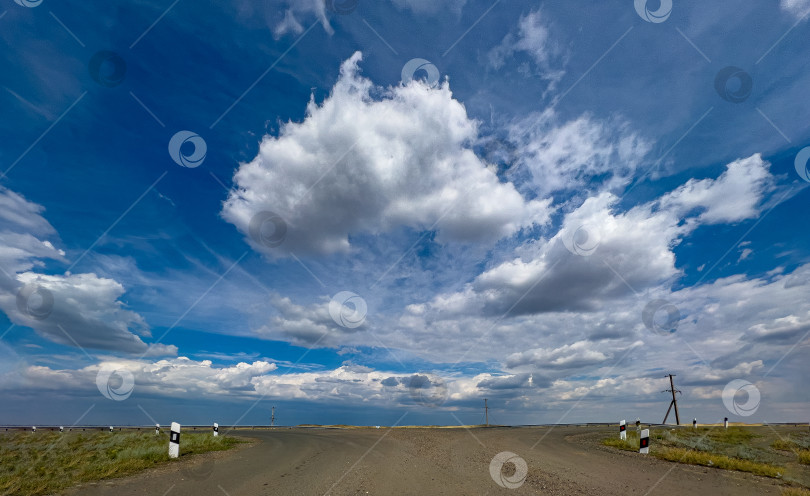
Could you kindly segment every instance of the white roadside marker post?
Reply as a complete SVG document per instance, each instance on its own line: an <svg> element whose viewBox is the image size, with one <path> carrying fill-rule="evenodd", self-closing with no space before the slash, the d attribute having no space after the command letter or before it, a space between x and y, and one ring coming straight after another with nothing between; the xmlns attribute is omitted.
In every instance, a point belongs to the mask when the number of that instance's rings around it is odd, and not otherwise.
<svg viewBox="0 0 810 496"><path fill-rule="evenodd" d="M636 422L635 422L637 430L637 432L640 432L641 429L640 426L641 425L640 418L637 418Z"/></svg>
<svg viewBox="0 0 810 496"><path fill-rule="evenodd" d="M213 426L213 436L215 436L215 437L219 435L219 427L218 423L214 423Z"/></svg>
<svg viewBox="0 0 810 496"><path fill-rule="evenodd" d="M626 440L627 436L626 429L626 420L622 420L619 425L620 437L621 440Z"/></svg>
<svg viewBox="0 0 810 496"><path fill-rule="evenodd" d="M63 433L64 431L64 427L62 426L61 425L59 429L60 433Z"/></svg>
<svg viewBox="0 0 810 496"><path fill-rule="evenodd" d="M156 424L155 429L155 435L159 435L160 433L160 424Z"/></svg>
<svg viewBox="0 0 810 496"><path fill-rule="evenodd" d="M697 425L697 421L695 417L693 420L693 428L696 429Z"/></svg>
<svg viewBox="0 0 810 496"><path fill-rule="evenodd" d="M114 432L114 427L112 426L109 427L109 431L110 433Z"/></svg>
<svg viewBox="0 0 810 496"><path fill-rule="evenodd" d="M649 429L645 429L641 431L640 440L640 447L639 452L642 454L649 454Z"/></svg>
<svg viewBox="0 0 810 496"><path fill-rule="evenodd" d="M36 426L32 426L32 433L35 433L37 429Z"/></svg>
<svg viewBox="0 0 810 496"><path fill-rule="evenodd" d="M180 433L181 426L177 423L172 421L171 428L169 448L169 458L179 458Z"/></svg>
<svg viewBox="0 0 810 496"><path fill-rule="evenodd" d="M727 429L728 429L728 417L725 417L724 420L724 428Z"/></svg>

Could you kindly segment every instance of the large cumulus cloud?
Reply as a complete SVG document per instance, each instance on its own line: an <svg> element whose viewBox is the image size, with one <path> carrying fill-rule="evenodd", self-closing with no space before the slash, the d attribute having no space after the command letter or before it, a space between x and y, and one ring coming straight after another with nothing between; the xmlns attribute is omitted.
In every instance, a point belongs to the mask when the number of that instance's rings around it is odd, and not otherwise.
<svg viewBox="0 0 810 496"><path fill-rule="evenodd" d="M330 96L320 104L310 101L304 121L284 124L278 136L264 136L257 158L239 167L234 177L235 189L230 193L221 214L244 234L255 249L270 253L291 252L316 253L347 252L351 247L351 235L363 233L379 234L403 227L438 231L440 240L493 241L526 227L548 222L550 200L525 200L511 183L500 181L493 168L479 158L470 147L477 137L477 122L469 118L463 105L454 99L447 82L436 89L417 81L387 89L377 87L358 74L361 54L357 52L341 66L341 75ZM251 221L262 211L273 211L282 217L287 225L286 239L279 248L268 247L251 235Z"/></svg>

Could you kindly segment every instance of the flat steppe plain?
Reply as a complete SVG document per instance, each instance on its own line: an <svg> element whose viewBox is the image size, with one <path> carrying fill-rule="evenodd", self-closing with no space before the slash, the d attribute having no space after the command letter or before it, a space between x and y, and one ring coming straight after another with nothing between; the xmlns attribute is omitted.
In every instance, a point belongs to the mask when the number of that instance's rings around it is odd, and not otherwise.
<svg viewBox="0 0 810 496"><path fill-rule="evenodd" d="M194 456L127 478L88 484L67 490L67 495L142 495L187 496L218 495L456 495L536 494L551 495L779 495L782 481L744 473L668 462L630 452L621 452L601 445L600 440L616 433L612 427L547 427L438 429L434 428L365 428L343 429L277 428L270 430L238 430L228 434L249 438L252 442L229 451ZM512 489L499 486L490 474L490 463L495 455L506 450L524 459L529 470L522 486ZM514 466L507 464L504 474L508 477L514 473Z"/></svg>

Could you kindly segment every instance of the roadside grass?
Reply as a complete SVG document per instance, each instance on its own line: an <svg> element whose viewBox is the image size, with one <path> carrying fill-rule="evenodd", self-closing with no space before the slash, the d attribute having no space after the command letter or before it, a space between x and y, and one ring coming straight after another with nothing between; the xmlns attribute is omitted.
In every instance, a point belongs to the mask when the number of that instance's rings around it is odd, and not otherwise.
<svg viewBox="0 0 810 496"><path fill-rule="evenodd" d="M603 445L627 451L639 451L639 435L635 432L631 432L627 431L627 439L623 440L615 437L607 438L602 440Z"/></svg>
<svg viewBox="0 0 810 496"><path fill-rule="evenodd" d="M788 488L783 488L780 496L810 496L810 490L799 488L790 487Z"/></svg>
<svg viewBox="0 0 810 496"><path fill-rule="evenodd" d="M164 434L157 436L152 433L140 432L94 432L68 433L46 432L38 433L18 432L0 436L0 495L12 495L29 496L49 494L81 483L128 475L159 464L174 461L168 458L168 436ZM231 437L192 432L181 434L181 456L214 451L226 450L243 441Z"/></svg>
<svg viewBox="0 0 810 496"><path fill-rule="evenodd" d="M771 457L765 456L764 451L750 444L756 435L741 427L732 427L727 430L706 428L694 429L677 429L673 430L661 429L652 430L651 437L650 455L660 459L682 463L751 473L774 478L781 478L785 472L784 467L770 462ZM604 439L601 444L623 450L637 452L639 448L639 434L635 432L628 432L626 441L613 437Z"/></svg>
<svg viewBox="0 0 810 496"><path fill-rule="evenodd" d="M788 434L787 436L774 440L770 447L778 450L793 451L797 449L802 449L806 450L810 449L810 435L792 435Z"/></svg>
<svg viewBox="0 0 810 496"><path fill-rule="evenodd" d="M653 454L658 458L681 463L704 466L722 469L753 473L757 475L775 478L781 478L784 472L784 468L764 463L701 451L692 449L668 447L664 446L656 450Z"/></svg>
<svg viewBox="0 0 810 496"><path fill-rule="evenodd" d="M774 440L771 445L772 449L783 451L790 451L796 454L798 463L806 465L810 464L810 436L805 435L795 436L788 436Z"/></svg>

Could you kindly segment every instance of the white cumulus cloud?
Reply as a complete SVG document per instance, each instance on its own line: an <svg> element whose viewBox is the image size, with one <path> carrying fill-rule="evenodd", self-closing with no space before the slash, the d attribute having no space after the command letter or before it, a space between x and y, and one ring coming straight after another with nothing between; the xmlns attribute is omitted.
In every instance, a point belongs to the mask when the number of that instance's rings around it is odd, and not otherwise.
<svg viewBox="0 0 810 496"><path fill-rule="evenodd" d="M548 222L550 200L525 200L511 183L500 181L493 168L479 158L470 147L477 137L477 122L469 118L463 105L454 99L447 82L434 89L416 80L405 86L379 88L358 74L361 54L357 52L341 66L341 75L330 96L320 104L310 101L304 121L284 124L278 136L264 136L258 157L240 167L234 175L235 187L225 204L221 215L246 235L253 248L270 254L281 250L308 253L347 252L351 247L350 237L355 234L378 234L402 227L439 231L439 240L493 241L526 227ZM277 213L287 224L286 238L278 249L266 246L250 235L252 218L263 210Z"/></svg>
<svg viewBox="0 0 810 496"><path fill-rule="evenodd" d="M674 247L699 225L739 221L756 217L772 178L765 162L757 155L729 163L726 171L717 178L691 181L656 200L620 212L617 207L618 197L606 191L589 198L566 216L559 231L549 239L530 240L516 250L517 257L498 264L480 274L460 292L437 295L429 305L431 311L449 315L470 314L529 314L558 311L585 311L597 309L607 301L658 286L680 274L675 265ZM571 253L578 247L593 250L589 257Z"/></svg>

